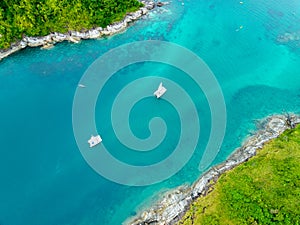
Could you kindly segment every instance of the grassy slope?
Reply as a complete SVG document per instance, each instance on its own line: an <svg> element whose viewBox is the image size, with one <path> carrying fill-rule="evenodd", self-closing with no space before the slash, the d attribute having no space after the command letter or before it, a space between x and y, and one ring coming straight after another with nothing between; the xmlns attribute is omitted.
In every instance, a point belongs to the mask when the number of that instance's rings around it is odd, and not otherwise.
<svg viewBox="0 0 300 225"><path fill-rule="evenodd" d="M300 125L294 130L288 130L278 138L265 145L263 149L254 157L247 162L222 175L215 185L213 190L206 196L198 198L184 217L178 224L203 224L207 225L212 224L224 224L229 225L234 224L288 224L295 225L300 224Z"/></svg>

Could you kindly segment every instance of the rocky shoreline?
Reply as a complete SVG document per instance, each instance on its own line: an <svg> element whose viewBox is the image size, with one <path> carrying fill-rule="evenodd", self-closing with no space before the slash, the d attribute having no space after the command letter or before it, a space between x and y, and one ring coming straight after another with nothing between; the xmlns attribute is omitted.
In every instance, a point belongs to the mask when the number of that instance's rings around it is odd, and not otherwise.
<svg viewBox="0 0 300 225"><path fill-rule="evenodd" d="M132 22L139 19L157 6L158 8L169 3L167 2L155 2L151 0L142 0L141 2L145 5L135 12L128 13L122 21L115 23L104 28L100 27L95 28L88 30L85 32L71 31L64 34L55 32L43 37L25 37L20 41L16 43L12 44L10 48L6 50L0 50L0 60L18 51L27 47L41 47L45 49L53 47L54 44L65 41L69 41L74 43L78 43L82 39L95 39L116 34L121 32L125 30Z"/></svg>
<svg viewBox="0 0 300 225"><path fill-rule="evenodd" d="M285 115L274 115L262 120L260 124L262 128L249 138L245 142L242 146L234 151L225 162L213 167L203 175L191 186L185 185L179 187L164 194L162 198L147 210L140 213L136 216L127 220L124 224L137 225L170 225L174 224L180 220L184 214L189 209L191 202L200 196L206 195L220 176L220 175L229 170L246 161L255 155L256 155L257 150L261 149L265 143L277 137L285 131L285 130L293 128L300 123L300 115L289 114Z"/></svg>

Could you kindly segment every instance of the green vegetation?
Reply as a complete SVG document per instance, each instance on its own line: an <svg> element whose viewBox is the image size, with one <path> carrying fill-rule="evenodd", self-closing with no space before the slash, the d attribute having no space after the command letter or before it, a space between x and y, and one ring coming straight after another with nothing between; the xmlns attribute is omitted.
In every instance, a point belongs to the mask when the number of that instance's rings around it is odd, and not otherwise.
<svg viewBox="0 0 300 225"><path fill-rule="evenodd" d="M213 190L205 196L197 199L192 205L190 209L184 217L178 224L197 224L211 225L223 224L225 225L260 224L264 225L273 224L300 225L300 125L296 129L287 131L278 138L268 143L255 157L222 175L215 185Z"/></svg>
<svg viewBox="0 0 300 225"><path fill-rule="evenodd" d="M0 48L8 48L12 42L16 41L21 39L23 35L32 36L43 36L48 34L51 32L60 32L64 33L70 30L82 30L83 28L88 29L98 26L105 27L109 24L121 20L125 15L128 12L136 11L143 4L135 0L0 0Z"/></svg>

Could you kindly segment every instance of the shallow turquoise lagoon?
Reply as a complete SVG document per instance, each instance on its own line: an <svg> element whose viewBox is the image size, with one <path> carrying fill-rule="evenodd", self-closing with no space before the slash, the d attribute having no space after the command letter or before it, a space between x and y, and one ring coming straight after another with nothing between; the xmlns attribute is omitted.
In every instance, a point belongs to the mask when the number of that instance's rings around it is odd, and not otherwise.
<svg viewBox="0 0 300 225"><path fill-rule="evenodd" d="M174 1L169 5L149 14L148 19L142 19L123 33L106 39L84 41L79 44L62 43L50 50L26 49L0 62L0 181L0 225L58 225L97 224L118 225L153 201L153 196L161 191L186 183L193 182L203 171L198 171L198 165L209 136L211 123L208 103L203 92L197 88L180 70L158 63L146 63L126 68L115 75L108 83L99 97L105 101L98 101L95 115L97 128L106 132L104 136L112 150L112 154L120 160L136 165L145 165L157 162L168 156L177 143L180 131L180 124L176 109L162 99L158 104L154 104L151 98L141 99L133 109L129 121L131 128L140 139L149 137L148 123L151 118L158 116L163 117L168 128L166 138L154 151L137 154L119 143L110 128L109 117L109 107L118 91L127 83L142 76L165 76L182 85L196 103L201 125L201 133L198 146L192 158L180 172L163 182L148 187L133 187L120 185L109 181L93 171L84 160L77 147L72 128L72 108L73 98L80 78L93 61L109 50L122 44L136 41L153 39L173 42L188 48L204 60L216 76L223 92L227 108L227 125L225 138L221 149L213 164L223 161L235 148L239 146L248 134L255 129L255 120L276 113L300 111L300 42L294 41L283 44L276 42L277 36L288 32L292 33L300 30L300 1L244 1L244 5L236 1L205 0L201 1L188 1L182 6L180 1Z"/></svg>

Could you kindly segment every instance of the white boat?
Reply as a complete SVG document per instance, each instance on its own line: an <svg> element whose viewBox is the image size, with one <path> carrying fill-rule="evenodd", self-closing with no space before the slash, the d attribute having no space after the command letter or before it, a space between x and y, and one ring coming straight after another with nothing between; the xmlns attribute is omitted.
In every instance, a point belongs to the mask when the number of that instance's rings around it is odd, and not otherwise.
<svg viewBox="0 0 300 225"><path fill-rule="evenodd" d="M101 139L100 135L96 135L96 136L91 135L91 137L88 141L88 142L90 146L90 148L91 148L102 142L102 137Z"/></svg>
<svg viewBox="0 0 300 225"><path fill-rule="evenodd" d="M79 84L78 87L83 88L87 87L86 86L82 84Z"/></svg>
<svg viewBox="0 0 300 225"><path fill-rule="evenodd" d="M44 45L40 48L43 49L50 49L54 47L54 45L50 43L48 43Z"/></svg>
<svg viewBox="0 0 300 225"><path fill-rule="evenodd" d="M158 88L154 93L154 95L158 98L160 98L167 90L162 84L162 82L161 82Z"/></svg>
<svg viewBox="0 0 300 225"><path fill-rule="evenodd" d="M74 43L79 43L80 42L80 38L78 37L74 37L70 36L69 38L69 42L70 41Z"/></svg>

